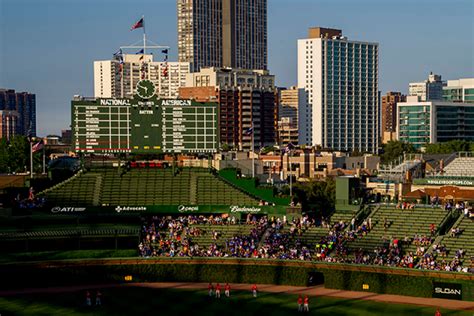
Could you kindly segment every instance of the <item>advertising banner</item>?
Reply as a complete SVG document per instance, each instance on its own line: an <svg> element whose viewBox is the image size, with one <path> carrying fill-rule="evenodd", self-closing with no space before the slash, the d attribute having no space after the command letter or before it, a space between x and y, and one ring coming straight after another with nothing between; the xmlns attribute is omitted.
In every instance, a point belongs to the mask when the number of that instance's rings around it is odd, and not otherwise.
<svg viewBox="0 0 474 316"><path fill-rule="evenodd" d="M436 298L453 299L458 300L462 300L462 284L450 283L433 282L433 297Z"/></svg>

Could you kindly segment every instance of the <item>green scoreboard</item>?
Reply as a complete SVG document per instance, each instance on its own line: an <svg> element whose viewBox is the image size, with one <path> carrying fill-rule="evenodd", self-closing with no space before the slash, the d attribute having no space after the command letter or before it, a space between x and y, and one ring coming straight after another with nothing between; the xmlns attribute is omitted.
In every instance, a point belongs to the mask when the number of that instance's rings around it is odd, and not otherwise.
<svg viewBox="0 0 474 316"><path fill-rule="evenodd" d="M76 152L89 153L189 153L209 153L216 152L219 144L218 134L218 108L216 103L200 103L189 100L177 99L158 99L154 96L148 99L143 99L137 95L132 99L89 99L85 98L72 100L72 124L73 144Z"/></svg>

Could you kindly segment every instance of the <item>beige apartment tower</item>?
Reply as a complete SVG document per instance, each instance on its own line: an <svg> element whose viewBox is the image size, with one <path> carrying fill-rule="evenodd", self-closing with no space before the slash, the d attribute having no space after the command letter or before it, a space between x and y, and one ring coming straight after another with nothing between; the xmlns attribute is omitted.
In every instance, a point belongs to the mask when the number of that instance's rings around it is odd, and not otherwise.
<svg viewBox="0 0 474 316"><path fill-rule="evenodd" d="M180 62L189 62L191 66L191 71L196 72L205 67L226 67L246 69L267 69L267 0L177 0L178 26L178 53Z"/></svg>
<svg viewBox="0 0 474 316"><path fill-rule="evenodd" d="M157 61L153 61L153 55L123 54L123 64L117 59L98 61L94 61L94 96L97 98L132 98L136 91L136 86L139 81L143 79L151 80L155 84L156 90L156 95L160 98L174 99L178 98L179 92L179 88L184 86L186 81L186 76L190 71L190 67L189 63Z"/></svg>

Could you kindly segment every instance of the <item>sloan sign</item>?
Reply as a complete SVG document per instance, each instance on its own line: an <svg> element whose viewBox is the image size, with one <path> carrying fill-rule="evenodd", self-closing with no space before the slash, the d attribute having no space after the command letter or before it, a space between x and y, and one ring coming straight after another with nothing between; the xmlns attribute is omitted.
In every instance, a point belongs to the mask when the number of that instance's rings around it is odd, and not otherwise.
<svg viewBox="0 0 474 316"><path fill-rule="evenodd" d="M462 284L448 283L433 282L433 297L438 298L440 298L462 300Z"/></svg>

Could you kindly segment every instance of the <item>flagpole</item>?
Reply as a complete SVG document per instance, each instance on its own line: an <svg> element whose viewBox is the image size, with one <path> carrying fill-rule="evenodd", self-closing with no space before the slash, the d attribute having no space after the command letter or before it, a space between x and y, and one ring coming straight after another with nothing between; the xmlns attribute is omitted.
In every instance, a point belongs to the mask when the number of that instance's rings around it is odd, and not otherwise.
<svg viewBox="0 0 474 316"><path fill-rule="evenodd" d="M292 172L291 163L291 159L289 159L290 175L290 200L291 198L290 204L292 201ZM289 155L291 155L291 147L290 150L288 154Z"/></svg>
<svg viewBox="0 0 474 316"><path fill-rule="evenodd" d="M142 16L143 26L143 53L145 56L146 52L146 37L145 24L144 15Z"/></svg>
<svg viewBox="0 0 474 316"><path fill-rule="evenodd" d="M255 165L254 161L255 157L254 144L254 136L255 130L254 132L253 123L252 126L252 178L255 178Z"/></svg>
<svg viewBox="0 0 474 316"><path fill-rule="evenodd" d="M33 142L31 137L30 142L30 178L33 179Z"/></svg>
<svg viewBox="0 0 474 316"><path fill-rule="evenodd" d="M46 174L45 161L45 145L43 142L43 175Z"/></svg>

